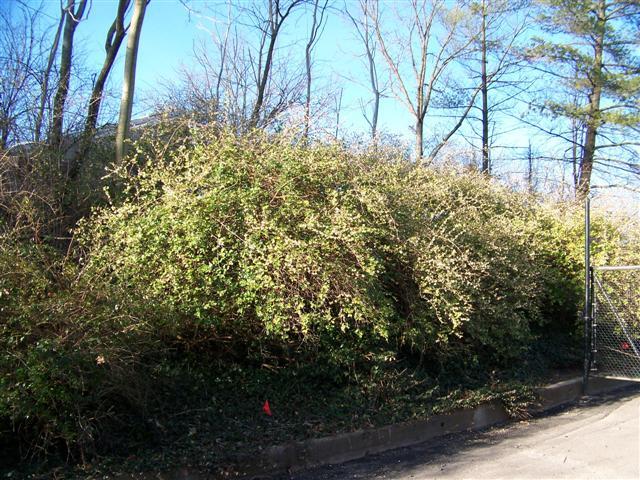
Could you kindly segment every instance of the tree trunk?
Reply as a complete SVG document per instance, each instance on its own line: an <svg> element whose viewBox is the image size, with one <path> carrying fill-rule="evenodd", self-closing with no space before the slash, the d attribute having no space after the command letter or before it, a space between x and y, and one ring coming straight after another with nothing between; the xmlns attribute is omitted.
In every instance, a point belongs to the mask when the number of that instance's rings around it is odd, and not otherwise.
<svg viewBox="0 0 640 480"><path fill-rule="evenodd" d="M487 53L486 30L486 0L483 0L482 9L482 29L481 48L482 52L481 67L481 84L482 106L482 172L486 174L490 174L489 126L488 84L487 77Z"/></svg>
<svg viewBox="0 0 640 480"><path fill-rule="evenodd" d="M84 136L90 136L95 132L96 128L105 86L109 74L117 55L117 48L107 52L107 56L100 72L96 79L93 90L91 95L84 127ZM121 42L124 35L120 39Z"/></svg>
<svg viewBox="0 0 640 480"><path fill-rule="evenodd" d="M279 25L276 25L276 27L272 29L270 36L268 49L264 67L258 88L257 97L256 101L252 110L249 127L253 128L257 127L262 109L266 89L273 61L273 56L277 37L279 29Z"/></svg>
<svg viewBox="0 0 640 480"><path fill-rule="evenodd" d="M328 0L325 0L324 6L320 7L320 0L314 0L312 23L308 41L306 45L305 54L306 80L305 118L304 134L304 138L308 140L310 126L311 112L311 97L312 75L312 51L318 39L319 34L323 24L324 16L327 6ZM319 12L320 14L318 19Z"/></svg>
<svg viewBox="0 0 640 480"><path fill-rule="evenodd" d="M96 131L100 108L103 99L104 89L123 40L126 35L126 29L124 23L126 12L130 4L130 0L119 0L118 7L115 19L107 34L105 45L105 58L102 68L95 81L89 102L88 109L82 136L79 141L77 150L69 172L70 179L75 179L79 172L85 156Z"/></svg>
<svg viewBox="0 0 640 480"><path fill-rule="evenodd" d="M583 156L580 164L578 188L576 194L578 198L583 199L589 194L593 167L593 160L595 152L595 147L597 132L597 127L588 124L585 139L585 145L583 149Z"/></svg>
<svg viewBox="0 0 640 480"><path fill-rule="evenodd" d="M123 40L126 34L126 30L124 26L124 16L131 0L120 0L118 6L116 17L107 35L107 39L105 43L105 59L102 68L97 77L91 95L84 130L84 137L91 137L95 132L96 128L105 85L118 53Z"/></svg>
<svg viewBox="0 0 640 480"><path fill-rule="evenodd" d="M123 85L118 125L116 135L116 162L122 162L126 155L126 150L125 141L129 138L129 133L133 102L135 85L135 78L139 41L146 9L149 0L135 0L133 13L127 46L125 61Z"/></svg>
<svg viewBox="0 0 640 480"><path fill-rule="evenodd" d="M376 91L373 95L373 113L371 116L371 139L376 143L376 138L378 134L378 112L380 109L380 92Z"/></svg>
<svg viewBox="0 0 640 480"><path fill-rule="evenodd" d="M534 183L534 170L533 157L533 153L530 140L529 140L527 155L527 161L528 165L527 178L528 190L531 194L535 192Z"/></svg>
<svg viewBox="0 0 640 480"><path fill-rule="evenodd" d="M598 130L600 124L601 110L600 105L603 83L602 73L603 65L603 57L605 34L605 4L604 0L599 0L598 17L596 24L596 38L594 52L594 67L592 73L592 88L589 97L589 110L587 118L584 148L580 165L579 180L576 196L580 199L586 198L589 194L595 153Z"/></svg>
<svg viewBox="0 0 640 480"><path fill-rule="evenodd" d="M374 93L374 99L372 116L371 127L371 132L372 140L376 143L377 131L377 126L379 113L380 97L380 93L376 90Z"/></svg>
<svg viewBox="0 0 640 480"><path fill-rule="evenodd" d="M1 153L6 149L8 145L9 131L9 126L4 121L0 127L0 153Z"/></svg>
<svg viewBox="0 0 640 480"><path fill-rule="evenodd" d="M336 125L334 138L337 140L339 139L340 116L342 105L343 89L341 87L336 108Z"/></svg>
<svg viewBox="0 0 640 480"><path fill-rule="evenodd" d="M51 49L48 58L47 63L42 80L39 106L36 115L34 130L34 142L40 142L42 131L42 126L44 119L44 112L49 92L49 82L53 66L59 45L60 41L60 38L65 19L65 14L63 10L60 16L60 20L58 24Z"/></svg>
<svg viewBox="0 0 640 480"><path fill-rule="evenodd" d="M416 150L416 162L420 163L422 160L424 152L423 138L424 130L424 120L420 117L416 118L415 130L416 140L415 138L416 144L415 146Z"/></svg>
<svg viewBox="0 0 640 480"><path fill-rule="evenodd" d="M581 141L579 129L580 128L578 119L574 118L572 121L572 141L571 152L572 172L572 176L574 191L577 191L579 182L579 177L578 168L580 161L578 151L578 146Z"/></svg>
<svg viewBox="0 0 640 480"><path fill-rule="evenodd" d="M310 41L307 45L305 53L306 81L306 88L305 111L304 138L308 140L309 132L310 121L311 111L311 86L312 82L311 61L311 49L312 45ZM315 11L314 14L314 26L311 28L315 28Z"/></svg>
<svg viewBox="0 0 640 480"><path fill-rule="evenodd" d="M378 80L374 56L371 46L369 44L369 37L368 28L366 28L364 35L366 35L365 40L365 46L369 67L369 72L371 87L374 96L372 116L370 125L371 127L371 136L373 141L376 142L378 118L381 94L379 88Z"/></svg>
<svg viewBox="0 0 640 480"><path fill-rule="evenodd" d="M54 99L52 127L50 137L50 143L54 146L60 146L62 141L63 125L63 121L66 101L69 89L72 65L73 41L76 28L83 16L87 2L87 0L81 0L77 8L74 12L75 0L70 0L65 13L65 17L60 64L60 82Z"/></svg>
<svg viewBox="0 0 640 480"><path fill-rule="evenodd" d="M371 120L368 119L366 113L364 113L365 120L369 123L372 141L376 144L377 128L381 94L379 90L377 74L374 53L375 46L371 45L372 41L369 22L370 21L369 4L369 0L360 0L360 8L364 18L360 22L345 8L345 13L354 25L356 32L362 41L367 58L368 64L370 87L374 96L371 116Z"/></svg>

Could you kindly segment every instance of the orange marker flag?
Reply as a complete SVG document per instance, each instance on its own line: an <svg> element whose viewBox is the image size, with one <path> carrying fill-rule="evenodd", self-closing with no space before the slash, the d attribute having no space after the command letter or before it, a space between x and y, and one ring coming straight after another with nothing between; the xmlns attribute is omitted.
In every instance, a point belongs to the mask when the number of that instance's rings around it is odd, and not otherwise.
<svg viewBox="0 0 640 480"><path fill-rule="evenodd" d="M263 412L267 415L270 416L272 416L272 414L268 400L266 400L262 408Z"/></svg>

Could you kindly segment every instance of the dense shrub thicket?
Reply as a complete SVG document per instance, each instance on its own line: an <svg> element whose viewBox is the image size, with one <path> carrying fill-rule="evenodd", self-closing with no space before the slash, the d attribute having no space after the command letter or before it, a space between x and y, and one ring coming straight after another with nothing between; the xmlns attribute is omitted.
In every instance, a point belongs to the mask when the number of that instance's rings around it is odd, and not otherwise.
<svg viewBox="0 0 640 480"><path fill-rule="evenodd" d="M580 213L570 206L547 206L526 195L515 193L475 173L417 167L397 153L380 148L355 153L337 145L297 145L286 136L270 137L260 132L244 138L211 129L197 129L169 149L143 138L129 163L117 166L108 182L119 187L109 206L97 209L78 230L77 262L45 249L13 241L7 233L0 240L0 424L4 437L18 433L31 447L46 448L61 442L81 454L143 414L169 360L184 352L259 366L308 365L318 362L335 368L343 379L373 358L411 357L430 375L493 368L517 362L543 337L553 334L573 338L581 292L582 226ZM619 235L614 227L596 220L594 229L599 238L597 256L603 261L615 254Z"/></svg>

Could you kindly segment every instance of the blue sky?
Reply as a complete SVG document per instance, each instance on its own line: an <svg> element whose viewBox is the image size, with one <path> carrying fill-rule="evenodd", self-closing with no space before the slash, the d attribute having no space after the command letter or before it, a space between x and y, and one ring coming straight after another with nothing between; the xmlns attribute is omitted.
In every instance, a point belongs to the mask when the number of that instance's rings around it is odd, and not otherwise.
<svg viewBox="0 0 640 480"><path fill-rule="evenodd" d="M211 29L216 16L211 7L217 4L213 1L190 1L191 8L201 11L204 15L192 14L177 0L151 0L146 16L141 39L137 75L136 96L138 100L134 115L143 116L149 113L148 104L143 101L155 92L162 81L175 79L178 66L193 64L193 44L208 37L207 29ZM361 114L361 103L371 99L367 84L367 74L361 58L362 48L347 20L333 12L315 52L314 72L319 90L327 87L336 91L336 84L342 88L341 133L365 134L368 127ZM525 126L513 119L501 116L501 130L510 131L497 139L497 143L507 148L494 149L494 160L497 170L507 177L512 171L521 177L525 167L523 161L514 161L514 157L522 158L530 140L538 153L557 147L537 130ZM103 45L106 32L112 21L117 4L117 0L91 0L91 7L88 17L78 28L76 35L79 55L85 58L88 71L99 71L104 56ZM412 119L403 106L390 95L382 101L380 112L380 129L412 144ZM311 16L299 13L296 17L291 18L280 41L280 46L288 46L305 37ZM122 74L124 45L111 75L112 115L119 95L119 85ZM60 0L44 0L44 6L53 23L58 15ZM541 170L550 177L558 177L558 165L543 163ZM304 45L295 45L297 61L303 61ZM389 8L402 4L389 1L384 4ZM40 5L40 0L26 0L32 6ZM463 149L467 144L458 138L457 143ZM518 115L519 107L514 106L512 113ZM465 75L464 71L458 70L453 75ZM224 15L220 14L219 19L224 21ZM466 126L462 131L470 132ZM341 0L336 5L342 7ZM431 133L427 129L426 138ZM217 1L218 6L225 2Z"/></svg>
<svg viewBox="0 0 640 480"><path fill-rule="evenodd" d="M175 71L182 64L192 64L194 43L208 36L206 29L212 28L212 16L211 6L216 2L206 1L191 1L190 6L202 10L204 16L189 12L178 0L151 0L145 19L139 53L136 90L137 98L141 99L157 88L160 81L175 78ZM366 69L360 57L362 49L346 19L340 17L334 13L329 16L329 20L315 52L314 71L318 86L341 84L343 88L342 130L364 132L368 127L361 114L361 101L367 102L370 97L367 87ZM117 0L92 0L89 15L77 29L78 51L86 57L88 69L98 71L102 63L104 36L112 20L117 4ZM398 104L389 92L388 98L383 99L381 107L380 129L410 139L412 135L409 129L414 122L403 106ZM279 45L286 45L303 38L308 30L309 15L299 14L285 29ZM119 60L114 69L110 79L115 94L122 74L124 48L122 47ZM53 17L57 15L60 0L45 0L46 11ZM302 61L304 45L298 45L298 60ZM144 105L138 105L138 115L144 115ZM31 4L37 5L39 0L29 0Z"/></svg>

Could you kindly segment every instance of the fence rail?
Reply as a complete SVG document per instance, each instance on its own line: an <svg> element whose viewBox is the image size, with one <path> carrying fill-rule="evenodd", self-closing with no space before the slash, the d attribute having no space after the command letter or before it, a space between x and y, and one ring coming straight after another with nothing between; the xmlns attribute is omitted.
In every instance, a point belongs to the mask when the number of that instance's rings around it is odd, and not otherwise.
<svg viewBox="0 0 640 480"><path fill-rule="evenodd" d="M640 265L624 265L622 266L594 266L593 269L597 271L625 271L640 270Z"/></svg>

